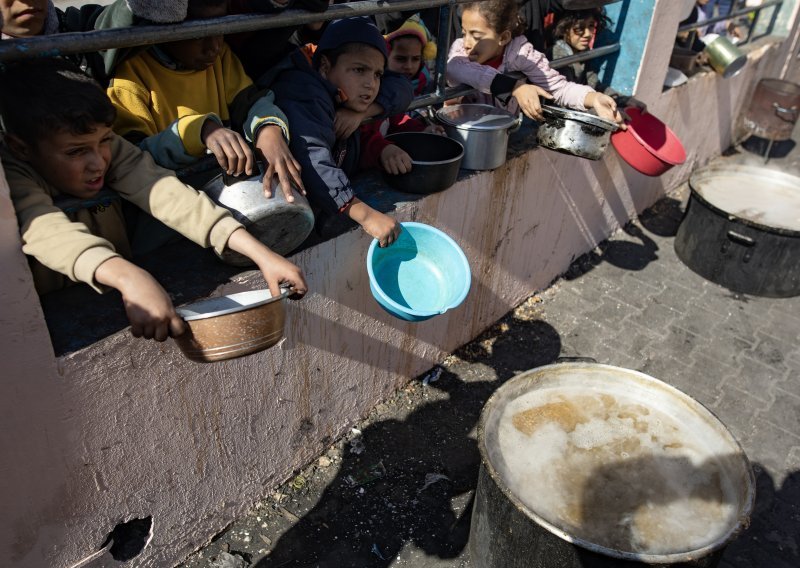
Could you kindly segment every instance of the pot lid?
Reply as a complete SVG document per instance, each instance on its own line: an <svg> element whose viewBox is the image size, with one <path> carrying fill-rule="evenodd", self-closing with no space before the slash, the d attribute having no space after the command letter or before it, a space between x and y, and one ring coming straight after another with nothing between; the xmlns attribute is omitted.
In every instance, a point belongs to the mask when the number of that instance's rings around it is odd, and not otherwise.
<svg viewBox="0 0 800 568"><path fill-rule="evenodd" d="M542 105L542 111L546 118L557 119L573 120L594 126L602 128L609 131L615 131L619 128L615 122L605 119L591 113L578 111L550 105Z"/></svg>
<svg viewBox="0 0 800 568"><path fill-rule="evenodd" d="M661 381L637 371L592 363L565 363L536 368L515 377L500 387L485 405L479 424L478 437L484 467L513 505L545 529L572 543L613 557L659 564L683 562L702 556L724 545L746 523L754 501L754 479L750 465L738 442L711 412L687 395Z"/></svg>
<svg viewBox="0 0 800 568"><path fill-rule="evenodd" d="M696 171L690 176L690 184L692 191L712 206L726 214L746 221L751 224L769 229L779 229L791 231L800 231L800 177L765 167L740 164L713 166Z"/></svg>
<svg viewBox="0 0 800 568"><path fill-rule="evenodd" d="M273 299L269 289L248 291L206 299L176 309L177 314L186 321L199 320L243 311L260 306L285 297L291 292L288 288L281 288L282 295Z"/></svg>
<svg viewBox="0 0 800 568"><path fill-rule="evenodd" d="M490 105L476 104L459 104L442 107L436 113L437 119L448 125L469 130L479 130L484 131L508 129L516 124L518 117L505 110Z"/></svg>

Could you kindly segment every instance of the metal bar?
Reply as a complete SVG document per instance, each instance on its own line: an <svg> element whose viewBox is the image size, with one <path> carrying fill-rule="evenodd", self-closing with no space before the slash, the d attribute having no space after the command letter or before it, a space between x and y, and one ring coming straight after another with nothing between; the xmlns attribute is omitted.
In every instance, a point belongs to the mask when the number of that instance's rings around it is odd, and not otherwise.
<svg viewBox="0 0 800 568"><path fill-rule="evenodd" d="M453 7L456 5L452 3L440 8L439 19L439 27L437 35L437 51L435 75L435 92L437 96L444 96L447 87L446 80L446 71L448 51L451 41Z"/></svg>
<svg viewBox="0 0 800 568"><path fill-rule="evenodd" d="M383 1L362 1L333 5L325 12L319 13L300 10L287 10L280 14L257 14L235 15L203 20L194 20L176 24L132 27L106 30L57 34L32 38L4 40L0 43L0 61L5 61L91 52L105 49L146 45L218 35L230 34L310 23L363 15L371 15L395 11L431 8L466 3L471 0L399 0L390 2Z"/></svg>
<svg viewBox="0 0 800 568"><path fill-rule="evenodd" d="M743 43L748 43L752 40L754 30L760 17L761 12L760 10L755 13L752 19L748 28L748 33L746 38ZM777 11L777 8L774 10Z"/></svg>
<svg viewBox="0 0 800 568"><path fill-rule="evenodd" d="M769 0L762 5L731 12L725 16L719 16L702 21L678 27L678 32L690 31L696 29L702 28L718 22L730 20L742 16L758 12L769 7L782 5L784 0Z"/></svg>
<svg viewBox="0 0 800 568"><path fill-rule="evenodd" d="M553 60L550 63L551 68L558 69L574 63L594 59L606 55L617 52L621 49L621 44L617 43L614 43L577 54Z"/></svg>

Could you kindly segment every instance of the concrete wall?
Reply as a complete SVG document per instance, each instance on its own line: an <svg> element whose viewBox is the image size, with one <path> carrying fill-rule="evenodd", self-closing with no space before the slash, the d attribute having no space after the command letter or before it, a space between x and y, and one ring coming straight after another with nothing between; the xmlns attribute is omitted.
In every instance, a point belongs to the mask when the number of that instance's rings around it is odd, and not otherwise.
<svg viewBox="0 0 800 568"><path fill-rule="evenodd" d="M725 81L712 74L697 75L681 88L647 94L651 109L677 132L688 150L690 160L659 178L647 178L630 169L610 148L603 161L591 162L539 149L527 152L494 171L475 174L442 193L398 206L399 219L427 222L449 233L463 247L473 269L473 289L462 307L419 325L401 322L382 312L370 295L364 262L369 239L357 230L305 251L294 258L305 270L312 292L305 301L290 305L287 342L280 348L225 363L198 365L185 360L172 342L158 344L134 339L124 331L68 356L56 360L22 254L4 177L0 174L0 357L4 374L0 387L0 538L4 563L23 568L68 567L96 551L115 524L130 518L153 516L153 541L135 561L136 566L173 565L250 507L252 500L291 475L394 389L439 361L445 353L472 338L532 292L547 286L569 263L687 178L692 169L720 153L731 141L731 126L752 82L786 63L780 43L752 50L750 63L740 76ZM261 279L249 272L226 288L263 287ZM662 51L669 34L657 35ZM652 18L663 17L663 0ZM655 43L645 53L661 53Z"/></svg>

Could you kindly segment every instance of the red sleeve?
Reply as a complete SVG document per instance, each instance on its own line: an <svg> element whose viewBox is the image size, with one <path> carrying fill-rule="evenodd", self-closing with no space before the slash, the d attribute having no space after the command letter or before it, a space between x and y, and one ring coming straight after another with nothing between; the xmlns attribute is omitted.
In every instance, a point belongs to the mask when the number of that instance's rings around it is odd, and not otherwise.
<svg viewBox="0 0 800 568"><path fill-rule="evenodd" d="M361 150L359 164L359 169L368 169L380 167L380 156L383 150L391 143L386 140L379 130L383 121L375 121L359 127Z"/></svg>
<svg viewBox="0 0 800 568"><path fill-rule="evenodd" d="M426 126L424 122L418 119L413 118L408 114L404 114L400 115L395 115L389 118L390 122L389 129L389 133L402 132L420 132L425 130Z"/></svg>

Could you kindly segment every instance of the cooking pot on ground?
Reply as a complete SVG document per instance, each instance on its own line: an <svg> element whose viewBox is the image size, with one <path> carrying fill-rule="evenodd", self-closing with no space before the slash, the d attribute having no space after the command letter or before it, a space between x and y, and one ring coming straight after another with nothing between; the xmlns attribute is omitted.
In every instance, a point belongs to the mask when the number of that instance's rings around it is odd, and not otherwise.
<svg viewBox="0 0 800 568"><path fill-rule="evenodd" d="M477 429L481 464L468 545L471 564L479 568L606 568L650 565L714 566L727 543L746 527L754 502L755 485L750 463L736 440L713 414L687 395L654 378L636 371L593 363L563 363L532 369L503 384L484 406Z"/></svg>
<svg viewBox="0 0 800 568"><path fill-rule="evenodd" d="M412 160L412 169L409 173L395 175L384 172L385 179L396 189L409 193L428 194L444 190L455 183L464 154L464 149L459 141L437 134L422 132L407 132L393 134L386 136L386 140L393 143L409 154Z"/></svg>
<svg viewBox="0 0 800 568"><path fill-rule="evenodd" d="M759 80L744 118L744 124L751 134L768 140L779 141L790 139L800 111L800 85L779 79L768 78Z"/></svg>
<svg viewBox="0 0 800 568"><path fill-rule="evenodd" d="M188 329L183 335L173 338L186 357L197 362L212 362L234 358L264 350L274 345L283 337L285 321L285 298L291 293L288 289L282 291L281 296L273 297L269 290L255 290L207 299L178 308L177 313L186 321Z"/></svg>
<svg viewBox="0 0 800 568"><path fill-rule="evenodd" d="M461 164L462 168L472 170L492 170L506 162L509 134L520 126L521 118L505 110L490 105L478 104L459 104L443 107L436 112L436 116L449 137L461 143L464 149L464 156Z"/></svg>
<svg viewBox="0 0 800 568"><path fill-rule="evenodd" d="M616 131L619 127L616 123L586 112L582 112L549 105L542 105L542 109L545 119L539 126L537 134L539 145L560 152L598 161L602 156L610 140L611 133Z"/></svg>
<svg viewBox="0 0 800 568"><path fill-rule="evenodd" d="M306 239L313 229L314 217L312 210L305 196L293 189L294 202L288 202L278 183L274 182L272 188L272 198L265 198L261 175L245 178L221 174L209 181L202 189L215 203L229 210L236 219L244 225L251 234L275 252L281 255L289 254ZM221 257L223 261L238 266L247 266L252 265L251 259L227 248Z"/></svg>
<svg viewBox="0 0 800 568"><path fill-rule="evenodd" d="M691 197L683 220L678 230L674 245L678 257L692 270L707 279L736 292L769 297L787 297L800 295L800 177L758 166L725 164L702 169L692 174L690 180Z"/></svg>

